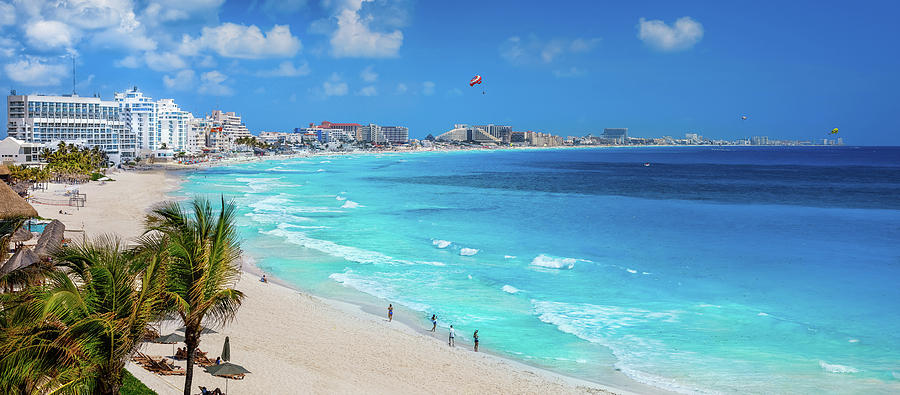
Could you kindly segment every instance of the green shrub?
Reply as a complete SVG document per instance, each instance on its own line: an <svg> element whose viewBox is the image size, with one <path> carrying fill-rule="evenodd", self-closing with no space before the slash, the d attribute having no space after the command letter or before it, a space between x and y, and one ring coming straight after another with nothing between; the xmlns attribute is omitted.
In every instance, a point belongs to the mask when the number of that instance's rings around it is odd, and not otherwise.
<svg viewBox="0 0 900 395"><path fill-rule="evenodd" d="M104 177L104 175L100 173L94 172L95 173L91 173L90 177L91 181L96 181Z"/></svg>

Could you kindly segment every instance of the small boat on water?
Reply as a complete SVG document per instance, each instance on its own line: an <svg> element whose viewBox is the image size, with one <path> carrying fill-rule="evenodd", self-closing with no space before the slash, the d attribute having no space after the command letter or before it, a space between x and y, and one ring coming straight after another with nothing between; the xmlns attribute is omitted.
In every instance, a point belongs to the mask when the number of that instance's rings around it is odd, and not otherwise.
<svg viewBox="0 0 900 395"><path fill-rule="evenodd" d="M651 166L651 163L650 162L647 162L643 163L644 168L645 167L647 167Z"/></svg>

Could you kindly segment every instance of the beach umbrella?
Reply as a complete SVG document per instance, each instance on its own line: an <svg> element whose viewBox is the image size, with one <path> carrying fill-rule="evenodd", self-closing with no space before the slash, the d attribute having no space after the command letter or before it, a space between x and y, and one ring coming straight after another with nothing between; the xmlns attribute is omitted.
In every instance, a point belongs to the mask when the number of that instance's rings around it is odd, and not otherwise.
<svg viewBox="0 0 900 395"><path fill-rule="evenodd" d="M233 378L234 376L246 374L251 372L239 365L228 362L224 362L218 365L213 365L206 368L206 371L212 375L222 377L226 379L226 388L225 393L228 394L228 380Z"/></svg>
<svg viewBox="0 0 900 395"><path fill-rule="evenodd" d="M200 333L203 334L214 334L219 332L209 328L203 328ZM186 329L185 325L179 328L175 330L177 331L184 332Z"/></svg>
<svg viewBox="0 0 900 395"><path fill-rule="evenodd" d="M0 276L5 275L11 272L28 267L40 261L39 258L31 249L25 248L20 248L17 252L4 263L0 265Z"/></svg>
<svg viewBox="0 0 900 395"><path fill-rule="evenodd" d="M55 219L45 226L42 233L38 239L34 248L34 252L40 257L43 258L48 257L61 247L64 236L65 226L61 221Z"/></svg>
<svg viewBox="0 0 900 395"><path fill-rule="evenodd" d="M14 243L23 242L27 241L33 238L33 234L24 226L20 226L13 234L10 241Z"/></svg>
<svg viewBox="0 0 900 395"><path fill-rule="evenodd" d="M167 335L161 336L153 340L152 342L157 343L168 344L172 344L173 350L173 356L175 353L175 344L184 341L186 337L176 333L172 333Z"/></svg>
<svg viewBox="0 0 900 395"><path fill-rule="evenodd" d="M221 355L221 359L225 361L229 361L230 359L230 342L229 337L226 336L223 347L223 350Z"/></svg>
<svg viewBox="0 0 900 395"><path fill-rule="evenodd" d="M0 182L0 220L8 220L17 219L38 217L38 213L26 200L21 197L11 188L5 182Z"/></svg>

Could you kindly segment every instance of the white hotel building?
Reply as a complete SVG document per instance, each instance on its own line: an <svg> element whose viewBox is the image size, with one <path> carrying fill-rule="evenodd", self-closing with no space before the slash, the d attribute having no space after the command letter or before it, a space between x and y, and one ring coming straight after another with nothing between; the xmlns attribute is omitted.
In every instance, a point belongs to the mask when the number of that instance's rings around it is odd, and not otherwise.
<svg viewBox="0 0 900 395"><path fill-rule="evenodd" d="M53 148L61 141L66 143L89 147L100 146L114 163L131 160L137 157L149 155L163 146L174 151L200 151L202 143L194 133L199 133L200 128L194 128L191 113L180 109L172 98L155 101L135 88L128 91L115 94L115 101L106 101L96 97L82 97L75 95L16 95L14 91L7 98L8 118L7 135L26 143L36 143ZM238 116L237 123L245 130Z"/></svg>
<svg viewBox="0 0 900 395"><path fill-rule="evenodd" d="M26 143L34 143L50 146L56 146L60 141L89 147L97 146L103 149L113 162L118 162L123 158L127 158L126 149L132 148L129 152L133 152L133 141L129 139L125 133L125 123L121 116L119 107L116 102L102 100L98 97L82 97L75 95L16 95L14 91L8 97L8 114L7 135Z"/></svg>

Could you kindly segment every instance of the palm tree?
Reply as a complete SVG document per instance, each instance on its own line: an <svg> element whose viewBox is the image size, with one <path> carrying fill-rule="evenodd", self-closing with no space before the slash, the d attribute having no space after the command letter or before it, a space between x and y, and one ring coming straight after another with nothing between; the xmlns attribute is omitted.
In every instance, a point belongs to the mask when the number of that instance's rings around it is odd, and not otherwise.
<svg viewBox="0 0 900 395"><path fill-rule="evenodd" d="M190 213L175 202L166 203L152 210L146 221L147 231L161 234L167 247L168 260L167 269L168 277L165 294L171 310L179 315L185 327L185 342L187 350L187 364L184 391L184 395L190 395L195 352L200 342L200 334L204 323L224 324L233 319L244 297L243 293L232 288L240 276L239 260L241 252L234 223L235 207L233 202L226 202L222 196L220 209L216 213L208 200L196 197L190 204Z"/></svg>
<svg viewBox="0 0 900 395"><path fill-rule="evenodd" d="M118 394L122 383L122 371L147 331L151 322L160 317L163 310L162 290L165 284L164 249L157 238L144 237L142 250L126 251L118 240L106 236L74 247L64 247L55 254L57 269L47 272L47 285L30 287L18 293L3 295L4 301L0 321L0 388L16 388L23 393L44 393L48 392Z"/></svg>

